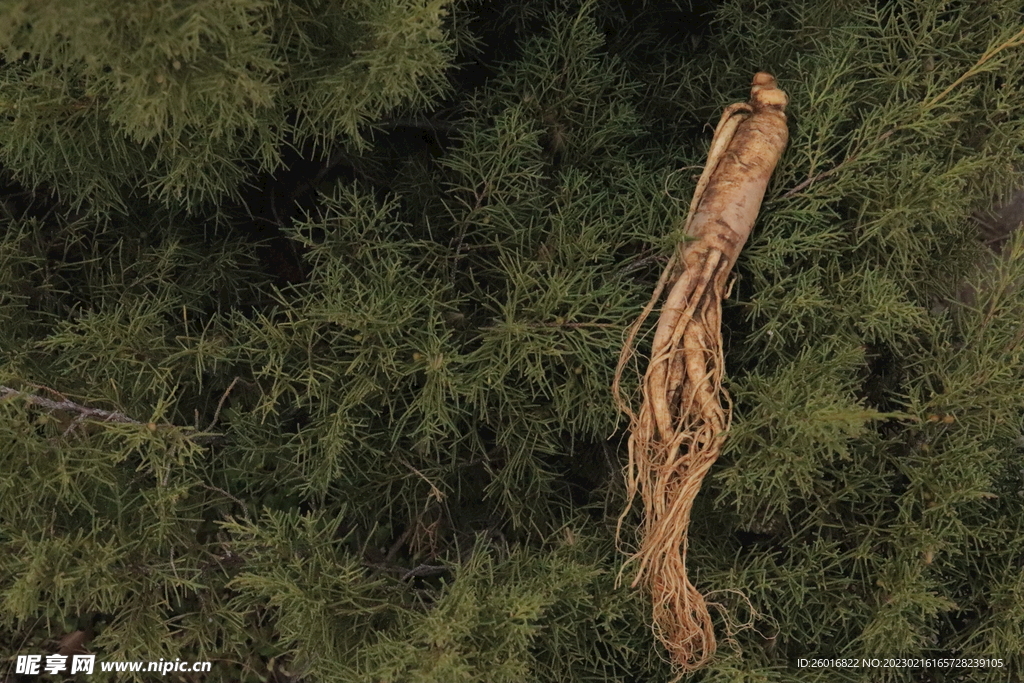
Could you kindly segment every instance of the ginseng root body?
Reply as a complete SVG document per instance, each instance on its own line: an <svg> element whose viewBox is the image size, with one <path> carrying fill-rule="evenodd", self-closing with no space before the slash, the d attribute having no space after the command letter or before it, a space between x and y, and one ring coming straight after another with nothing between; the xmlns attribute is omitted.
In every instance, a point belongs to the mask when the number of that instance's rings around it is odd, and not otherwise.
<svg viewBox="0 0 1024 683"><path fill-rule="evenodd" d="M634 586L643 584L652 596L654 629L683 673L699 668L712 656L717 642L705 599L688 579L686 570L687 534L693 502L707 473L720 454L731 419L731 401L722 386L724 370L721 330L721 305L730 271L752 230L769 181L789 138L784 110L788 100L769 73L757 73L754 78L749 102L728 106L717 127L705 169L697 185L685 225L686 240L680 244L661 277L650 303L630 330L620 358L613 389L620 406L631 418L627 483L630 505L638 493L643 503L642 541L633 559L639 564ZM620 397L619 383L623 369L632 356L638 330L667 289L653 340L648 368L642 382L642 406L636 415Z"/></svg>

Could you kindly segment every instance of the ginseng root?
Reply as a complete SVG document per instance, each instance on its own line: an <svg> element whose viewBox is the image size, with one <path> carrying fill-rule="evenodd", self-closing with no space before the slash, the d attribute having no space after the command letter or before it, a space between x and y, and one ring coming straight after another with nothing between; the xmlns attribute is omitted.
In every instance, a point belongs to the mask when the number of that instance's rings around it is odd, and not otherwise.
<svg viewBox="0 0 1024 683"><path fill-rule="evenodd" d="M639 564L633 586L643 585L652 595L654 629L675 664L685 672L697 669L707 662L716 649L715 631L703 596L688 579L686 570L687 536L692 506L703 479L721 452L732 414L730 398L722 385L724 370L721 330L721 304L730 272L754 225L769 179L789 139L784 110L788 99L769 73L755 74L749 102L729 105L716 128L707 163L695 190L685 225L685 240L680 243L659 281L652 298L628 333L616 371L613 389L619 408L630 416L629 460L626 477L629 506L619 521L620 528L638 492L643 502L641 540L633 559ZM642 406L636 415L621 397L620 384L623 370L633 355L638 330L667 289L653 340L649 364L641 386Z"/></svg>

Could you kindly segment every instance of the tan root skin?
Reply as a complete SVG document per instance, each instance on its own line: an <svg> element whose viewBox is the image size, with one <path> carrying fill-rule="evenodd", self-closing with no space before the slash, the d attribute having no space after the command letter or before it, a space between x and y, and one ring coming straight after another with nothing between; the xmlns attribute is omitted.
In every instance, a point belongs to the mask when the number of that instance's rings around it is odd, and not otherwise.
<svg viewBox="0 0 1024 683"><path fill-rule="evenodd" d="M629 331L616 372L613 390L620 408L630 416L629 461L626 477L630 507L638 492L644 505L640 547L633 558L639 565L633 586L642 585L652 594L654 629L674 662L683 672L695 670L707 662L717 648L713 626L703 595L688 580L685 563L691 508L706 474L720 454L732 414L730 400L722 385L724 369L721 330L721 305L728 276L754 225L771 175L787 143L786 96L769 73L755 74L749 102L729 105L716 128L707 163L695 191L685 226L686 241L680 244L661 277L651 300ZM642 407L635 415L620 395L621 373L633 354L637 332L667 287L668 291L653 339L649 365L642 383Z"/></svg>

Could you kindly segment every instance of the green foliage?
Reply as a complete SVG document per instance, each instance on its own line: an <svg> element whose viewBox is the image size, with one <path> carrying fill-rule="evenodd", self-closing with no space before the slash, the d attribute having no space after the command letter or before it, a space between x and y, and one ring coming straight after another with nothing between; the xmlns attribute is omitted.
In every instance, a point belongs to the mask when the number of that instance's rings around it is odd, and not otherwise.
<svg viewBox="0 0 1024 683"><path fill-rule="evenodd" d="M254 170L273 171L282 165L282 146L306 142L362 146L361 126L400 106L423 107L445 89L443 70L450 64L452 41L442 28L451 0L415 0L383 3L322 0L281 3L258 0L202 0L180 4L158 1L112 3L96 0L36 3L6 10L0 70L0 159L24 184L47 188L76 206L89 205L90 210L124 209L126 197L135 196L191 210L234 193Z"/></svg>
<svg viewBox="0 0 1024 683"><path fill-rule="evenodd" d="M647 599L616 578L625 558L614 543L625 448L609 388L625 330L646 302L681 225L714 122L723 106L745 98L752 73L770 69L790 96L791 138L724 307L727 374L736 414L726 450L694 508L688 556L697 585L719 604L720 655L692 681L1012 680L1024 670L1024 464L1021 459L1024 241L1016 234L985 269L971 214L1014 186L1022 155L1024 60L1020 3L722 2L698 34L677 34L687 10L676 3L542 0L511 4L428 2L80 2L0 4L0 164L0 317L0 492L0 650L5 658L54 651L59 637L80 628L99 660L213 660L209 681L665 681L672 675L649 628ZM932 674L916 668L799 669L798 657L963 657L1003 657L1004 667ZM318 158L332 152L308 178L282 168L287 154ZM493 71L480 86L451 63L476 59ZM256 200L239 191L248 182L269 188ZM625 550L638 518L623 525ZM977 295L957 300L965 279Z"/></svg>

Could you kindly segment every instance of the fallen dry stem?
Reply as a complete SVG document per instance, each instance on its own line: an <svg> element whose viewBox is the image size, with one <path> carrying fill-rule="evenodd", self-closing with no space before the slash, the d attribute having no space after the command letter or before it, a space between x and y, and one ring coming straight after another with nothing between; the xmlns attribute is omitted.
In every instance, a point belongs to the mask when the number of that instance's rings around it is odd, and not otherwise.
<svg viewBox="0 0 1024 683"><path fill-rule="evenodd" d="M686 571L687 533L693 503L706 474L720 454L731 419L731 402L722 385L724 370L721 330L721 306L731 268L750 234L771 175L789 138L784 110L788 100L769 73L755 74L749 102L729 105L718 124L704 170L696 188L685 225L685 238L662 273L652 298L628 332L612 386L619 408L630 416L629 461L626 477L629 505L619 521L620 528L638 493L644 504L640 546L632 559L639 564L633 586L642 585L652 594L654 629L683 673L700 667L712 656L717 642L704 596L689 582ZM621 397L620 384L623 370L633 356L638 331L667 289L652 344L649 364L641 385L642 407L636 415Z"/></svg>

